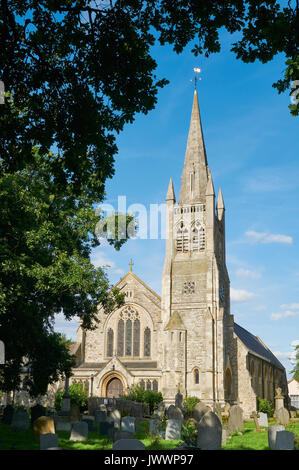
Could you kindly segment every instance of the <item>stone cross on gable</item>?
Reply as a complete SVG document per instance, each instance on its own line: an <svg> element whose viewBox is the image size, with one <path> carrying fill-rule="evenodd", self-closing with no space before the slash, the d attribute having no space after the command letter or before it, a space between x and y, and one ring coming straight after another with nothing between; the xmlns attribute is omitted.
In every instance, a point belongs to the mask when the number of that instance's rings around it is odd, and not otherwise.
<svg viewBox="0 0 299 470"><path fill-rule="evenodd" d="M130 272L132 272L132 267L134 264L131 258L129 264L130 268Z"/></svg>

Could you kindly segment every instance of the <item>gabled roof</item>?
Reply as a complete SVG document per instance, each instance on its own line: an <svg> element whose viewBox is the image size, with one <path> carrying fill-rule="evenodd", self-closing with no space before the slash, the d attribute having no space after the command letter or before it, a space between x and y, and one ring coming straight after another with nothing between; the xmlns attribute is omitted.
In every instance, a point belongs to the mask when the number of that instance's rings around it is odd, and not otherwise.
<svg viewBox="0 0 299 470"><path fill-rule="evenodd" d="M127 278L132 277L136 280L149 291L161 302L161 297L154 291L144 282L134 273L134 272L130 271L122 277L115 285L114 287L118 287L120 283L126 279Z"/></svg>
<svg viewBox="0 0 299 470"><path fill-rule="evenodd" d="M245 346L252 354L256 355L269 362L278 368L285 369L284 367L274 355L260 339L249 332L234 322L234 331L235 333Z"/></svg>
<svg viewBox="0 0 299 470"><path fill-rule="evenodd" d="M178 329L180 330L184 330L186 329L178 312L176 311L174 311L174 312L171 316L165 328L165 330L174 330Z"/></svg>

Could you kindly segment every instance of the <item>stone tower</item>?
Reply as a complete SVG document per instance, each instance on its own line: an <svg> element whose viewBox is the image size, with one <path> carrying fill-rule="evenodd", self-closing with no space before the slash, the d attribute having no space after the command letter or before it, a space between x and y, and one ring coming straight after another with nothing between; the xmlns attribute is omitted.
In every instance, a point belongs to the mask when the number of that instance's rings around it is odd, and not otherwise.
<svg viewBox="0 0 299 470"><path fill-rule="evenodd" d="M167 210L167 220L166 253L162 281L162 322L163 328L162 391L165 402L172 403L178 390L184 395L195 396L211 404L216 401L224 404L225 396L225 375L232 362L229 358L233 335L233 317L230 313L229 279L226 267L225 254L225 210L221 190L219 190L216 207L214 187L207 160L197 95L195 90L188 138L178 204L176 200L172 180L170 182L166 198ZM230 381L233 374L230 369Z"/></svg>

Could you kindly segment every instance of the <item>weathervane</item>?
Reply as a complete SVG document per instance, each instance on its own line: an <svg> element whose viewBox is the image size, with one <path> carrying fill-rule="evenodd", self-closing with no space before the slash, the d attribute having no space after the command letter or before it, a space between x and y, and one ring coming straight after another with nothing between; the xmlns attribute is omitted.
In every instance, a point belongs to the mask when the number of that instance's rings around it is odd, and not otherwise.
<svg viewBox="0 0 299 470"><path fill-rule="evenodd" d="M195 91L197 88L197 81L202 79L198 77L198 75L201 71L201 69L199 68L194 68L193 71L194 69L195 77Z"/></svg>

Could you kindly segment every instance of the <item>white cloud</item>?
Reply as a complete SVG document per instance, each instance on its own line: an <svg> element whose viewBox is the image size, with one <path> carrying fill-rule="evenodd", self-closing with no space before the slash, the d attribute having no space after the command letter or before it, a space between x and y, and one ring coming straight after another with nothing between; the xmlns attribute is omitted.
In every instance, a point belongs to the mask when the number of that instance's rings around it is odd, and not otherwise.
<svg viewBox="0 0 299 470"><path fill-rule="evenodd" d="M66 320L63 314L64 313L55 314L54 331L65 334L67 338L67 339L71 339L76 342L76 335L79 324L80 319L77 315L70 320Z"/></svg>
<svg viewBox="0 0 299 470"><path fill-rule="evenodd" d="M264 243L275 243L292 244L293 240L291 236L280 234L271 234L264 232L247 231L245 234L251 241L255 243L259 242Z"/></svg>
<svg viewBox="0 0 299 470"><path fill-rule="evenodd" d="M284 310L287 309L299 309L299 303L294 303L290 304L284 304L279 307Z"/></svg>
<svg viewBox="0 0 299 470"><path fill-rule="evenodd" d="M239 289L235 289L231 288L230 291L231 302L245 302L251 299L255 296L255 294L248 291Z"/></svg>
<svg viewBox="0 0 299 470"><path fill-rule="evenodd" d="M241 268L240 268L236 271L236 275L241 278L250 279L257 279L261 277L261 275L259 272L247 269Z"/></svg>
<svg viewBox="0 0 299 470"><path fill-rule="evenodd" d="M252 309L256 310L254 311L264 311L268 308L266 306L262 305L258 305Z"/></svg>
<svg viewBox="0 0 299 470"><path fill-rule="evenodd" d="M96 250L92 253L91 260L92 264L96 267L106 267L110 269L112 273L124 275L124 271L121 269L116 267L115 262L111 260L109 260L104 252L97 250Z"/></svg>
<svg viewBox="0 0 299 470"><path fill-rule="evenodd" d="M295 317L295 316L299 315L299 311L298 311L287 310L282 313L271 313L271 319L274 320L279 320L283 318Z"/></svg>

